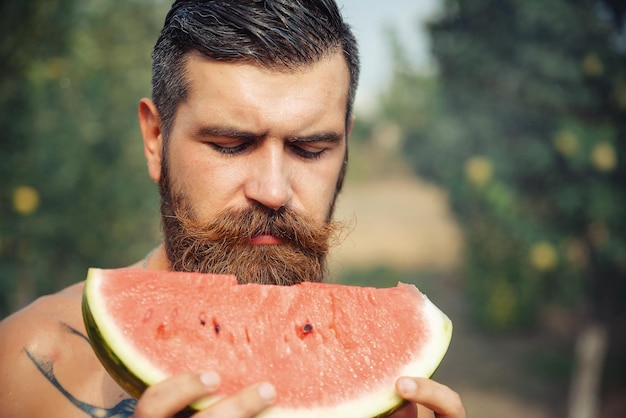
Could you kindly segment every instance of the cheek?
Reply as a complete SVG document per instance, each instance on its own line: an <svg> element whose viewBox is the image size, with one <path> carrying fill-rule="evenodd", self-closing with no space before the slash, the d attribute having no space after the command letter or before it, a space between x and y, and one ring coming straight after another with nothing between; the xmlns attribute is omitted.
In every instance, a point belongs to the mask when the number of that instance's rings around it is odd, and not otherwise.
<svg viewBox="0 0 626 418"><path fill-rule="evenodd" d="M184 150L180 148L171 150L169 161L169 174L172 191L176 194L181 194L191 205L195 214L199 219L203 219L211 209L211 200L219 195L218 185L223 183L216 171L206 159L202 157L202 153L192 148Z"/></svg>
<svg viewBox="0 0 626 418"><path fill-rule="evenodd" d="M297 183L296 195L300 197L297 201L301 202L304 207L303 209L308 216L320 221L326 221L329 213L330 208L335 198L337 183L343 162L343 158L340 164L333 164L324 169L308 171Z"/></svg>
<svg viewBox="0 0 626 418"><path fill-rule="evenodd" d="M179 181L176 183L187 198L193 209L197 219L203 221L210 221L218 214L226 209L241 208L246 206L246 200L244 189L246 179L249 175L246 164L234 159L229 159L225 161L204 156L199 152L195 152L194 157L184 159L179 168Z"/></svg>

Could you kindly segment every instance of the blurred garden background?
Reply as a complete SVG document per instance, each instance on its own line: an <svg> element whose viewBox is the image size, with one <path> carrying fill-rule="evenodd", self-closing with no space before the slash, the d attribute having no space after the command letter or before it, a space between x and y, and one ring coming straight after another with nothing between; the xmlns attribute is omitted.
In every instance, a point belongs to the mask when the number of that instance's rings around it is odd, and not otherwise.
<svg viewBox="0 0 626 418"><path fill-rule="evenodd" d="M472 417L626 417L626 62L626 4L619 0L441 0L426 21L415 19L415 36L426 36L430 45L428 65L414 61L406 34L389 22L385 27L356 28L357 38L372 30L383 40L385 55L379 58L392 68L376 93L366 89L368 107L359 108L351 142L351 163L345 193L340 197L337 215L354 229L331 258L332 279L350 284L388 286L400 281L417 283L454 320L455 333L450 351L436 377L460 391ZM0 157L0 319L38 297L83 279L88 266L121 267L142 258L160 239L157 190L147 176L135 114L138 98L150 95L150 52L170 3L165 0L4 0L0 6ZM347 18L367 3L343 1Z"/></svg>

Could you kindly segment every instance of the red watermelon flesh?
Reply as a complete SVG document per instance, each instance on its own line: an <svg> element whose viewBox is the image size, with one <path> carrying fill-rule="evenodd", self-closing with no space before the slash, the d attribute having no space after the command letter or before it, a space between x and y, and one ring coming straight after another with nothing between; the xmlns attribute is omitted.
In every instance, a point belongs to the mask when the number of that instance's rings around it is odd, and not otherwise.
<svg viewBox="0 0 626 418"><path fill-rule="evenodd" d="M401 284L393 288L381 289L331 284L305 283L288 287L252 284L238 285L234 276L124 269L108 270L90 269L85 287L83 307L87 330L95 350L113 377L135 397L147 386L181 372L217 371L222 379L219 396L231 394L248 385L268 380L275 385L278 396L276 404L265 416L372 417L392 409L402 402L394 392L394 381L401 375L430 376L441 361L451 338L451 324L448 318L412 285Z"/></svg>

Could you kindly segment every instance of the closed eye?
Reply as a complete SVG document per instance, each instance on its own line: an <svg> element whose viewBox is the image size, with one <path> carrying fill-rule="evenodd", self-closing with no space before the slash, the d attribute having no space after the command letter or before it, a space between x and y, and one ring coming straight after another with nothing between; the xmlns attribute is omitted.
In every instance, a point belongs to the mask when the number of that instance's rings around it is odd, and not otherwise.
<svg viewBox="0 0 626 418"><path fill-rule="evenodd" d="M323 148L317 147L312 146L305 143L304 145L297 143L290 143L289 145L295 154L305 159L310 159L312 160L321 158L326 151L328 149L324 147Z"/></svg>
<svg viewBox="0 0 626 418"><path fill-rule="evenodd" d="M239 131L235 129L227 127L211 126L201 126L198 130L194 137L208 145L219 153L227 155L235 155L243 152L249 149L261 136L253 133Z"/></svg>
<svg viewBox="0 0 626 418"><path fill-rule="evenodd" d="M291 138L288 142L289 145L297 155L305 159L317 159L322 157L328 150L336 147L343 142L344 137L341 133L331 132L322 133L311 136L299 138Z"/></svg>
<svg viewBox="0 0 626 418"><path fill-rule="evenodd" d="M243 152L249 148L250 144L249 142L243 142L239 141L232 144L225 144L213 142L208 142L208 145L220 153L227 155L234 155Z"/></svg>

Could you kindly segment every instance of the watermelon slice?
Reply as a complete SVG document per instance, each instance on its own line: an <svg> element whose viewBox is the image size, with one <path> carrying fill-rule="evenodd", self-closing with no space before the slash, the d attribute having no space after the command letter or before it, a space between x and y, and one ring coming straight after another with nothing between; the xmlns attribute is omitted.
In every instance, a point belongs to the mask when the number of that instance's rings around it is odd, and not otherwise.
<svg viewBox="0 0 626 418"><path fill-rule="evenodd" d="M146 387L173 375L185 372L217 371L222 381L219 393L192 406L198 410L248 385L268 380L277 388L277 402L262 417L362 417L385 416L403 403L394 388L395 380L402 375L430 377L442 360L451 339L452 325L449 319L412 285L401 284L393 288L380 289L331 284L305 283L288 287L252 284L238 285L234 276L127 269L90 269L85 285L83 299L83 315L91 344L107 371L132 396L138 397Z"/></svg>

